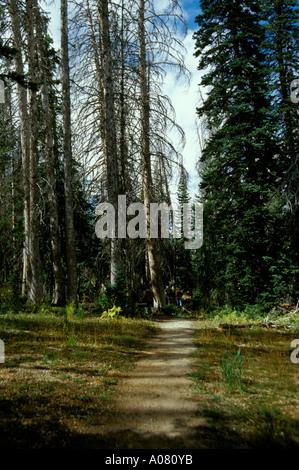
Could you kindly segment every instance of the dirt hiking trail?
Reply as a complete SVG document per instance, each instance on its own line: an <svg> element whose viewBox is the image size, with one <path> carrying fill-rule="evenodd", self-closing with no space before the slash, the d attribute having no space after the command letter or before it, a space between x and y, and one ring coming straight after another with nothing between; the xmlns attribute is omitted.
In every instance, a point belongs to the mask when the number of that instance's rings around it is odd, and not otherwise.
<svg viewBox="0 0 299 470"><path fill-rule="evenodd" d="M188 375L192 369L192 359L190 355L194 349L193 338L196 328L196 320L177 319L161 320L156 324L159 328L158 334L147 344L142 357L130 371L127 375L123 374L120 380L117 397L110 406L100 426L96 426L93 435L89 435L88 445L85 440L84 446L91 448L120 449L178 449L205 448L202 442L198 442L197 428L201 426L200 419L197 415L198 403L191 389L191 381Z"/></svg>

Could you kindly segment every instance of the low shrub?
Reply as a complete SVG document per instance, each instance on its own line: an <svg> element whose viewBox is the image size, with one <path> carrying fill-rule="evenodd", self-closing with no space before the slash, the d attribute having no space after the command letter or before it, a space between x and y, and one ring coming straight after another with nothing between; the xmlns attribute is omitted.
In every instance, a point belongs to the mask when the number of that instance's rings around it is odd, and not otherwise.
<svg viewBox="0 0 299 470"><path fill-rule="evenodd" d="M252 322L257 321L261 321L267 316L267 312L263 306L259 304L252 305L248 304L242 309L240 309L227 305L212 311L207 317L217 322L238 323Z"/></svg>
<svg viewBox="0 0 299 470"><path fill-rule="evenodd" d="M114 305L111 309L110 307L106 312L105 310L101 316L102 319L109 319L116 320L124 317L121 316L122 309L121 308Z"/></svg>

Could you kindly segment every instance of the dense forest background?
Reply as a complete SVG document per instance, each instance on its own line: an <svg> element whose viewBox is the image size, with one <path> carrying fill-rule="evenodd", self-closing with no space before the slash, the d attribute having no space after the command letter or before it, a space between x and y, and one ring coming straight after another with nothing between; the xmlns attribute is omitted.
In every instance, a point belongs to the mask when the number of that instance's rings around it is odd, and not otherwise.
<svg viewBox="0 0 299 470"><path fill-rule="evenodd" d="M194 53L198 59L199 87L204 97L196 106L201 152L198 156L198 189L196 199L189 194L187 173L181 151L186 136L177 122L170 98L163 93L163 80L171 69L188 80L183 39L187 27L182 8L177 0L168 0L163 7L153 0L61 0L61 49L55 50L49 31L49 19L40 0L0 0L0 78L5 85L5 102L0 104L0 307L18 309L26 302L35 305L46 302L61 306L71 302L93 302L102 309L111 300L124 308L137 298L148 283L154 287L160 306L165 306L165 285L180 288L188 296L189 308L210 310L223 305L268 310L280 302L296 303L298 299L298 245L299 110L297 89L299 76L298 7L296 0L215 0L198 2L197 31L194 37ZM127 203L142 202L147 210L151 203L172 202L170 185L178 180L176 197L179 204L201 202L204 208L203 246L196 250L185 250L183 236L153 239L147 225L146 238L98 239L95 232L99 202L110 202L117 208L118 195L126 195ZM181 146L171 139L174 134L181 139Z"/></svg>

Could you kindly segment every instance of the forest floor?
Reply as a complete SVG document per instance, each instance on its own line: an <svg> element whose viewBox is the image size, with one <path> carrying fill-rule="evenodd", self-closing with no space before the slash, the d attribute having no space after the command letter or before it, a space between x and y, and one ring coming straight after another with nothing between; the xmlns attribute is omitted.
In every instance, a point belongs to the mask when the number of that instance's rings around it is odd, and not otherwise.
<svg viewBox="0 0 299 470"><path fill-rule="evenodd" d="M299 426L298 365L290 361L290 344L299 331L270 330L257 327L223 330L212 323L191 318L165 317L154 318L152 322L136 319L121 321L102 321L98 318L74 319L70 321L51 315L16 315L5 315L1 319L1 338L5 342L6 361L0 367L0 449L38 449L55 448L78 449L174 449L299 448Z"/></svg>

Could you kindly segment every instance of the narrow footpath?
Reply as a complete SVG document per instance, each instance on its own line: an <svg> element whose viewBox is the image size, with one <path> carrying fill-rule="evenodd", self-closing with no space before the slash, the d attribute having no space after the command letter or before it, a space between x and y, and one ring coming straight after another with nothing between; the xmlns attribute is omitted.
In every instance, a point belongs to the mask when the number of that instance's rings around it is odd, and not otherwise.
<svg viewBox="0 0 299 470"><path fill-rule="evenodd" d="M198 407L196 397L192 392L190 374L192 367L193 338L196 328L196 321L176 318L158 321L159 332L148 344L142 357L127 375L121 377L117 397L113 402L100 427L96 428L93 435L89 435L88 448L123 449L187 449L205 447L198 440L197 429L200 424L200 419L197 415Z"/></svg>

